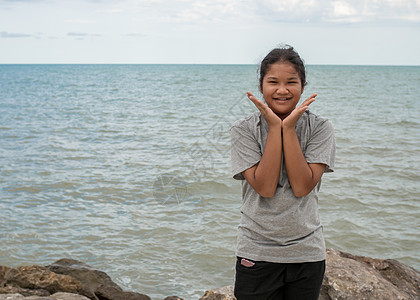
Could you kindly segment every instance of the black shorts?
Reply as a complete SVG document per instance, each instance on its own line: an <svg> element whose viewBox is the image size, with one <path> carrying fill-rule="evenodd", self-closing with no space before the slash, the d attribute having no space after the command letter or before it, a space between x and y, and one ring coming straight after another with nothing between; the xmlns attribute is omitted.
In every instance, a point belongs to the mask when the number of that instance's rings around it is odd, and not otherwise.
<svg viewBox="0 0 420 300"><path fill-rule="evenodd" d="M325 260L317 262L295 263L274 263L259 261L254 261L238 257L236 265L236 275L234 293L238 300L267 300L271 299L304 300L317 300L319 296L320 291L325 271Z"/></svg>

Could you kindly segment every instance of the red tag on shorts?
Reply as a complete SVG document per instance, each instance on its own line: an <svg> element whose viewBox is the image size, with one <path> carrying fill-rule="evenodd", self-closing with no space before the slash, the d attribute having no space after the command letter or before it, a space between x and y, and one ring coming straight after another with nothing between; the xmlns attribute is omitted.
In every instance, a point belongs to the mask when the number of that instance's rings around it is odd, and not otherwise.
<svg viewBox="0 0 420 300"><path fill-rule="evenodd" d="M255 263L244 258L242 258L241 261L241 265L245 266L246 267L251 267L255 265Z"/></svg>

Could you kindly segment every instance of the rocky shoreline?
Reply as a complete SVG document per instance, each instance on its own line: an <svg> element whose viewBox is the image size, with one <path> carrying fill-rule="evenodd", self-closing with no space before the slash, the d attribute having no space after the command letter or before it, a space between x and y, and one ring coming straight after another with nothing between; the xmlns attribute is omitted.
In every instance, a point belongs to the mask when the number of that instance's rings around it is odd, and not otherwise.
<svg viewBox="0 0 420 300"><path fill-rule="evenodd" d="M69 259L61 259L48 266L23 266L12 268L5 266L0 266L0 300L110 300L151 300L149 296L136 292L125 291L120 287L104 272L96 269L80 261ZM340 251L327 249L327 267L319 300L327 300L338 299L342 300L373 299L420 299L420 273L413 268L392 259L378 259L354 255ZM206 291L200 300L234 300L232 285L218 289ZM182 300L182 298L175 296L169 296L163 300Z"/></svg>

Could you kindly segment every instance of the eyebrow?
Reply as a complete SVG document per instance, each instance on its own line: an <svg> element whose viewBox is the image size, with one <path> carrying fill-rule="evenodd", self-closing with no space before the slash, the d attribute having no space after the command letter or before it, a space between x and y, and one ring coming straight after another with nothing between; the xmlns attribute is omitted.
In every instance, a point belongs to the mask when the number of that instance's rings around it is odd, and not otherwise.
<svg viewBox="0 0 420 300"><path fill-rule="evenodd" d="M300 78L297 76L292 76L287 78L289 80L296 80ZM277 80L279 78L274 76L270 76L266 78L268 79L267 80L273 79Z"/></svg>

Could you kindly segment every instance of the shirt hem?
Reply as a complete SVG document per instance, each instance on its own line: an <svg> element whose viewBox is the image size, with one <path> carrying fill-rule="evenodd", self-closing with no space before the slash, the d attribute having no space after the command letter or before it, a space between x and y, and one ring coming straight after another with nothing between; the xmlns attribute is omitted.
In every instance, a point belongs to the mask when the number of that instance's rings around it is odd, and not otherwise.
<svg viewBox="0 0 420 300"><path fill-rule="evenodd" d="M260 256L253 254L249 254L244 252L237 251L236 256L249 259L255 261L261 261L275 263L295 263L316 262L326 260L326 252L322 255L310 256L309 258L308 256L302 257L276 257L264 256Z"/></svg>

